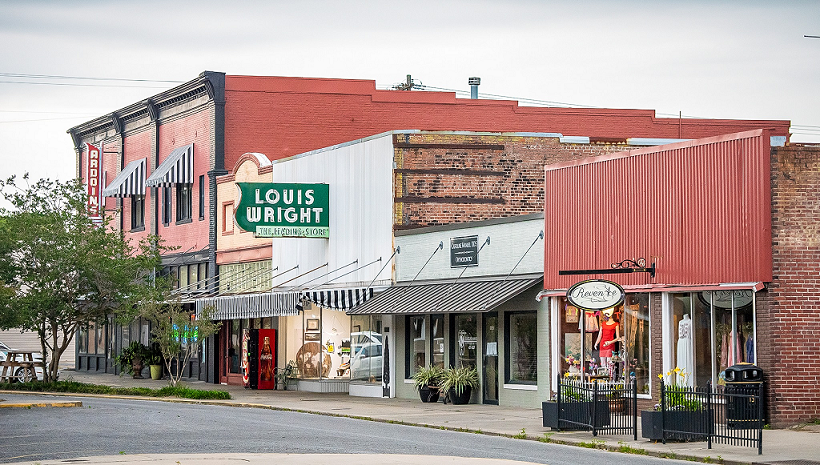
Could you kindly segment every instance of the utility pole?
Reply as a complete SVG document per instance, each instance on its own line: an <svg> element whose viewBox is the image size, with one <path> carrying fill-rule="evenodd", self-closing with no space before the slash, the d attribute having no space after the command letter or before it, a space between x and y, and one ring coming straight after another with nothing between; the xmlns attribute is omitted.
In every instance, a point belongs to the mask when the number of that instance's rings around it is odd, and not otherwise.
<svg viewBox="0 0 820 465"><path fill-rule="evenodd" d="M413 81L413 80L410 74L406 75L406 82L404 83L398 84L393 86L393 89L397 90L408 91L413 89L416 85Z"/></svg>

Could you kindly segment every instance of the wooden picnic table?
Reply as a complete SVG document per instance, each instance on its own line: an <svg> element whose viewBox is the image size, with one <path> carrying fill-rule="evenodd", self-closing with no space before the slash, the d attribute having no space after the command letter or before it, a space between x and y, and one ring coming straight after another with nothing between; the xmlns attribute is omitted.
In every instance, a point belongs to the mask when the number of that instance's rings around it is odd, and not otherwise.
<svg viewBox="0 0 820 465"><path fill-rule="evenodd" d="M44 367L44 363L34 359L34 351L16 350L11 350L7 352L5 361L0 362L0 366L2 366L2 373L0 373L0 382L12 382L17 380L25 382L37 379L35 367ZM16 374L19 368L24 368L20 375Z"/></svg>

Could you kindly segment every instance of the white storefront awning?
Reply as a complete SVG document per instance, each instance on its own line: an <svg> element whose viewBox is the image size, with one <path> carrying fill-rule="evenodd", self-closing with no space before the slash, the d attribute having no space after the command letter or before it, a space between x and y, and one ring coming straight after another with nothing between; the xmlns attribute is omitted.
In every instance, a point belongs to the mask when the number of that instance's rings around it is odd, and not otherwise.
<svg viewBox="0 0 820 465"><path fill-rule="evenodd" d="M160 186L169 187L175 184L193 184L194 180L193 168L194 164L193 152L194 148L193 143L188 145L174 149L171 153L146 180L146 185L150 187L156 187Z"/></svg>
<svg viewBox="0 0 820 465"><path fill-rule="evenodd" d="M224 320L295 315L299 313L298 305L301 297L299 292L270 292L262 293L218 296L195 299L198 318L206 307L214 307L215 312L210 318L214 320Z"/></svg>
<svg viewBox="0 0 820 465"><path fill-rule="evenodd" d="M302 291L302 298L317 305L327 308L344 311L351 309L366 302L374 296L374 288L356 288L336 289L320 290Z"/></svg>
<svg viewBox="0 0 820 465"><path fill-rule="evenodd" d="M144 196L146 188L145 172L146 168L146 158L133 161L127 164L123 169L114 179L102 192L103 197L115 197Z"/></svg>

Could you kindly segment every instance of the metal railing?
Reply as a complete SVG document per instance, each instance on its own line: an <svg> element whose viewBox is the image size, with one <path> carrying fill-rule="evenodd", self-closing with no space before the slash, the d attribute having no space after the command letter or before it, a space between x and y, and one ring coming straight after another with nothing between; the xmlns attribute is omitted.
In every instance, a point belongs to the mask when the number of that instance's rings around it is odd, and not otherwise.
<svg viewBox="0 0 820 465"><path fill-rule="evenodd" d="M762 454L762 432L764 424L764 412L762 383L749 383L721 386L714 390L710 383L705 387L666 386L661 380L661 427L663 440L706 441L710 450L713 442L758 448L758 454Z"/></svg>
<svg viewBox="0 0 820 465"><path fill-rule="evenodd" d="M565 379L559 376L556 400L558 415L558 430L565 429L572 429L591 430L594 437L600 433L607 434L632 434L637 441L637 391L635 378L617 382L593 380L589 382L585 382L579 379Z"/></svg>

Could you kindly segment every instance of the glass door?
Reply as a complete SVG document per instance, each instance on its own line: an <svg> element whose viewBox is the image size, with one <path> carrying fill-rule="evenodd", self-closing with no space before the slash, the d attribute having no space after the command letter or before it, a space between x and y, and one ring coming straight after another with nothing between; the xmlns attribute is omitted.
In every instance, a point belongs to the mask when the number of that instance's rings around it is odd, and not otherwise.
<svg viewBox="0 0 820 465"><path fill-rule="evenodd" d="M498 405L499 401L498 396L499 392L498 385L498 314L493 312L484 314L483 327L483 341L484 345L483 358L483 403L490 404Z"/></svg>

